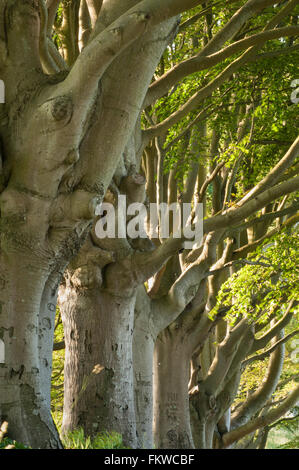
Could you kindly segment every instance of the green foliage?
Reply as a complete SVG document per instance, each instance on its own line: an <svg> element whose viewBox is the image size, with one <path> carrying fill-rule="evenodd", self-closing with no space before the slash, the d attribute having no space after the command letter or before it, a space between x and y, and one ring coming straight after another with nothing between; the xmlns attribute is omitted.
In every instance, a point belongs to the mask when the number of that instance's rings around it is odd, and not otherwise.
<svg viewBox="0 0 299 470"><path fill-rule="evenodd" d="M207 167L209 163L208 150L212 129L220 136L218 162L223 161L229 170L239 158L240 163L236 176L236 181L233 190L233 199L238 199L251 187L263 178L282 156L290 144L297 137L298 119L298 106L290 101L292 79L297 78L299 52L295 50L291 53L278 55L275 59L266 57L247 63L235 73L232 80L228 80L201 103L198 109L195 109L167 131L164 148L177 139L165 154L164 170L167 174L172 168L177 167L176 179L181 190L186 175L193 161L199 161ZM184 60L196 55L207 41L210 34L215 35L244 2L236 2L232 5L217 1L206 14L199 15L203 7L197 7L183 14L181 20L181 24L195 16L196 20L187 29L183 28L165 52L156 73L156 79ZM209 83L241 54L238 53L213 67L187 76L152 107L147 110L154 123L159 123L183 106L194 94ZM241 39L248 34L255 34L262 30L281 5L278 4L265 9L259 14L252 17L233 40ZM207 125L207 137L199 136L195 147L193 138L188 142L188 135L180 136L203 108L208 110L203 120ZM259 51L260 56L272 51L282 50L290 45L289 40L277 39L267 42ZM240 143L237 133L238 124L244 117L246 112L252 126L251 142L249 142L250 127ZM148 121L143 117L143 126L148 127ZM288 17L280 26L290 23ZM253 107L249 110L245 107L249 105ZM189 134L194 132L194 125ZM296 17L296 9L292 14Z"/></svg>
<svg viewBox="0 0 299 470"><path fill-rule="evenodd" d="M3 449L30 449L30 448L20 443L16 442L16 441L6 437L1 441L0 442L0 450Z"/></svg>
<svg viewBox="0 0 299 470"><path fill-rule="evenodd" d="M276 423L272 426L269 435L269 447L285 449L299 449L299 407L297 406L292 409L288 416Z"/></svg>
<svg viewBox="0 0 299 470"><path fill-rule="evenodd" d="M210 314L213 319L221 306L226 306L230 307L225 319L232 324L241 316L247 316L249 320L262 324L267 322L270 314L277 310L277 315L282 316L291 300L299 300L299 290L298 286L299 270L299 238L297 232L290 233L288 230L284 230L271 241L258 248L255 254L250 257L250 265L246 265L233 275L222 285L217 298L217 302L215 307Z"/></svg>
<svg viewBox="0 0 299 470"><path fill-rule="evenodd" d="M232 202L242 198L247 191L264 177L282 157L289 145L297 136L298 106L290 102L291 80L297 78L299 53L296 51L290 54L256 60L245 65L234 74L233 79L228 81L202 102L199 108L194 110L169 129L164 139L164 150L171 144L164 159L164 174L176 167L176 178L179 190L183 189L183 183L192 163L196 161L207 167L224 161L226 170L230 171L239 162L232 192ZM278 318L283 315L290 300L299 300L298 279L298 250L299 246L298 234L286 231L267 242L250 257L249 261L256 264L242 266L221 288L216 305L211 314L212 319L222 305L231 307L225 319L233 325L241 316L247 316L249 320L268 328L270 315L275 311ZM198 18L186 30L182 29L165 51L155 74L156 80L177 64L197 54L209 37L209 26L213 36L229 21L236 10L246 2L242 1L231 3L217 2L213 3L213 16L210 26L208 15L199 16L203 6L199 6L181 15L181 24L198 14ZM195 73L185 78L146 112L151 119L142 116L143 128L163 121L182 106L199 90L209 83L241 54L237 54L209 69ZM64 447L84 449L123 448L121 436L116 433L103 433L94 438L84 435L83 429L78 429L64 438ZM52 400L52 413L57 426L61 428L63 405L63 374L64 350L53 353ZM266 373L269 357L247 367L243 373L239 390L234 406L244 400L248 394L257 389ZM277 4L252 17L233 40L234 41L261 30L281 5ZM207 124L206 135L199 134L197 125L184 132L202 109L208 109L208 113L204 120ZM281 381L287 380L294 375L296 366L291 362L288 343ZM286 40L269 40L260 51L261 54L285 47ZM286 385L277 388L275 399L283 398L293 386L295 381L289 380ZM217 156L208 154L213 130L219 137ZM238 125L246 116L250 124L245 135L240 141L238 137ZM58 311L55 332L55 342L63 341L63 328ZM288 428L288 441L283 446L297 447L299 443ZM207 190L207 214L212 208L213 184ZM62 12L60 5L56 20L56 27L61 26ZM59 37L56 33L55 40L59 46ZM280 425L276 431L286 430ZM262 327L260 334L265 333Z"/></svg>
<svg viewBox="0 0 299 470"><path fill-rule="evenodd" d="M299 406L295 406L291 411L285 419L280 420L278 424L273 426L275 430L277 429L285 433L287 437L287 442L283 443L278 447L281 448L286 449L299 448Z"/></svg>
<svg viewBox="0 0 299 470"><path fill-rule="evenodd" d="M299 436L295 436L294 438L286 442L286 443L279 446L280 449L299 449Z"/></svg>
<svg viewBox="0 0 299 470"><path fill-rule="evenodd" d="M8 424L5 420L1 425L0 430L0 450L7 449L29 449L29 447L17 442L6 436L8 429Z"/></svg>
<svg viewBox="0 0 299 470"><path fill-rule="evenodd" d="M89 436L85 436L84 431L81 427L63 437L62 440L64 447L68 449L126 449L122 441L122 436L115 432L105 432L99 434L93 438Z"/></svg>
<svg viewBox="0 0 299 470"><path fill-rule="evenodd" d="M295 436L290 432L288 430L280 429L272 428L274 429L271 429L268 436L266 448L269 449L298 449L299 447L299 440L298 436Z"/></svg>
<svg viewBox="0 0 299 470"><path fill-rule="evenodd" d="M60 429L62 424L63 404L63 397L64 375L64 357L65 351L63 348L62 350L54 351L53 354L52 384L51 393L51 409L53 418L56 425ZM57 307L56 318L55 332L54 339L54 343L58 343L63 341L64 337L63 326L61 319L60 313Z"/></svg>

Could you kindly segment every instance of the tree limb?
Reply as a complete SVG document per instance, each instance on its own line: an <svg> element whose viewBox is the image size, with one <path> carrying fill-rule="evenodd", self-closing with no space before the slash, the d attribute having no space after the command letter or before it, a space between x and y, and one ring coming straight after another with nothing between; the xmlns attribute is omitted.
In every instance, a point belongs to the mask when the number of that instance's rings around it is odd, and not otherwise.
<svg viewBox="0 0 299 470"><path fill-rule="evenodd" d="M232 207L221 213L203 221L203 229L204 233L214 230L222 229L225 227L229 227L248 217L257 211L261 209L271 202L286 194L293 192L299 189L299 176L296 177L266 190L252 199L248 201L241 208L236 202L236 207Z"/></svg>
<svg viewBox="0 0 299 470"><path fill-rule="evenodd" d="M284 344L286 342L291 338L299 333L299 329L294 331L275 343L273 346L264 352L258 355L252 357L242 362L242 367L245 367L256 361L263 360L271 354L280 344Z"/></svg>
<svg viewBox="0 0 299 470"><path fill-rule="evenodd" d="M250 191L239 201L238 205L241 206L252 198L256 196L266 189L272 186L278 181L281 176L292 164L299 155L299 136L290 147L287 152L284 156L277 164L267 175L262 181L261 181Z"/></svg>
<svg viewBox="0 0 299 470"><path fill-rule="evenodd" d="M290 310L292 309L294 305L294 301L291 301L289 304L285 314L284 315L267 333L260 338L255 340L252 346L251 352L253 352L264 348L274 336L286 326L291 320L293 316L293 312Z"/></svg>
<svg viewBox="0 0 299 470"><path fill-rule="evenodd" d="M201 65L201 60L205 61L207 56L216 52L222 45L236 34L249 18L262 9L274 3L273 1L262 1L250 0L234 14L231 19L197 55L177 65L160 78L150 86L144 105L146 107L154 102L168 92L168 90L186 76L202 69L197 67Z"/></svg>
<svg viewBox="0 0 299 470"><path fill-rule="evenodd" d="M227 433L222 436L223 446L227 447L234 442L251 433L274 422L282 416L294 406L297 402L299 398L299 386L293 390L282 403L282 404L273 410L272 410L264 416L259 417L234 430Z"/></svg>

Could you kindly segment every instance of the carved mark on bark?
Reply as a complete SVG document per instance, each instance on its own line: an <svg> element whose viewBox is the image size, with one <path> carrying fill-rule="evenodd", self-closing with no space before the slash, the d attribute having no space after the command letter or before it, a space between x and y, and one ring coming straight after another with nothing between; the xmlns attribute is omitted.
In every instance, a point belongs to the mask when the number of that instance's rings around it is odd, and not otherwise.
<svg viewBox="0 0 299 470"><path fill-rule="evenodd" d="M85 330L85 338L84 342L85 350L92 354L92 344L90 343L91 339L91 331L87 330Z"/></svg>
<svg viewBox="0 0 299 470"><path fill-rule="evenodd" d="M11 367L10 373L10 377L11 379L16 376L18 376L19 380L21 380L23 374L25 369L25 366L23 365L21 365L19 370L17 370L17 371L12 368Z"/></svg>
<svg viewBox="0 0 299 470"><path fill-rule="evenodd" d="M76 339L76 335L74 330L71 330L70 334L70 338L71 340L75 340Z"/></svg>
<svg viewBox="0 0 299 470"><path fill-rule="evenodd" d="M0 339L3 339L4 337L4 331L7 331L9 335L10 338L13 337L14 329L14 327L7 328L3 327L1 327L0 330ZM1 302L0 304L0 314L1 312Z"/></svg>
<svg viewBox="0 0 299 470"><path fill-rule="evenodd" d="M53 312L56 311L56 307L55 304L49 303L48 303L47 307L49 311Z"/></svg>
<svg viewBox="0 0 299 470"><path fill-rule="evenodd" d="M51 329L52 325L50 318L46 317L47 318L43 318L42 322L43 326L49 330Z"/></svg>

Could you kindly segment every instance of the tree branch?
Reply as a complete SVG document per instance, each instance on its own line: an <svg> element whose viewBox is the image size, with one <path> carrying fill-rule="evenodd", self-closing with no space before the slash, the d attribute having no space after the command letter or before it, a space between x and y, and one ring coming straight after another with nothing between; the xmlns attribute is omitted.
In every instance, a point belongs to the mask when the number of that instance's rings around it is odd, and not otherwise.
<svg viewBox="0 0 299 470"><path fill-rule="evenodd" d="M178 238L170 237L157 248L153 251L146 253L135 253L121 261L109 265L105 274L106 282L110 289L116 288L116 290L131 289L139 285L147 280L161 268L171 256L175 254L182 246L184 239L182 238Z"/></svg>
<svg viewBox="0 0 299 470"><path fill-rule="evenodd" d="M262 349L267 345L272 338L288 324L291 320L293 316L293 312L290 310L292 309L294 305L294 301L291 301L289 304L285 314L284 315L267 333L260 338L255 340L252 346L251 351L252 352Z"/></svg>
<svg viewBox="0 0 299 470"><path fill-rule="evenodd" d="M283 335L283 330L279 331L274 341L279 344L273 349L267 370L266 376L258 388L245 400L232 417L231 423L233 428L235 428L245 424L263 408L267 403L276 389L282 371L284 360L285 350L283 341L280 341Z"/></svg>
<svg viewBox="0 0 299 470"><path fill-rule="evenodd" d="M94 28L96 22L100 12L102 6L103 0L86 0L86 2L88 9L91 21L92 28Z"/></svg>
<svg viewBox="0 0 299 470"><path fill-rule="evenodd" d="M230 234L238 233L243 230L254 225L265 222L269 224L274 220L283 216L291 214L296 213L299 207L299 201L284 209L266 213L252 220L247 221L243 224L237 226L230 229ZM256 243L256 246L261 242L258 240L242 247L235 252L241 252L246 250L248 246L254 246ZM267 233L260 238L261 241L273 235L270 231L268 235ZM284 226L289 225L289 218L287 221L281 225ZM272 232L275 234L280 229L274 229ZM293 222L296 223L296 221Z"/></svg>
<svg viewBox="0 0 299 470"><path fill-rule="evenodd" d="M103 31L96 35L81 53L74 65L69 76L69 81L81 90L87 87L95 87L105 71L115 58L120 55L125 48L144 33L147 29L165 21L170 18L177 15L182 12L202 3L205 0L185 0L183 3L179 0L165 0L162 2L159 0L143 0L119 17ZM87 80L83 81L81 76L80 71L84 71Z"/></svg>
<svg viewBox="0 0 299 470"><path fill-rule="evenodd" d="M299 155L299 136L290 147L286 154L284 156L277 164L267 175L262 181L261 181L250 191L239 201L238 205L241 206L252 198L256 196L266 189L272 186L278 181L281 176L292 164Z"/></svg>
<svg viewBox="0 0 299 470"><path fill-rule="evenodd" d="M197 71L202 70L200 66L205 63L207 56L216 52L223 44L234 36L246 22L249 19L256 13L266 7L273 4L273 1L262 1L250 0L234 14L231 19L197 55L187 60L182 62L169 71L150 86L147 96L145 100L144 107L147 107L167 93L169 89L186 76ZM210 65L203 66L203 69Z"/></svg>
<svg viewBox="0 0 299 470"><path fill-rule="evenodd" d="M278 56L286 54L291 54L299 50L299 44L295 44L297 45L287 47L283 47L283 48L259 54L256 56L256 60L260 60L278 57Z"/></svg>
<svg viewBox="0 0 299 470"><path fill-rule="evenodd" d="M205 390L210 394L215 396L219 393L219 389L229 369L238 350L238 346L242 340L244 335L248 334L248 326L247 319L243 318L231 331L224 340L217 348L216 354L203 385Z"/></svg>
<svg viewBox="0 0 299 470"><path fill-rule="evenodd" d="M242 362L242 367L246 367L249 365L253 362L263 360L271 354L279 345L283 344L289 340L291 338L299 333L299 330L294 331L275 343L273 346L264 352L258 355L252 357Z"/></svg>
<svg viewBox="0 0 299 470"><path fill-rule="evenodd" d="M236 207L232 207L228 209L221 214L216 215L203 221L203 229L204 233L232 226L242 220L243 220L264 207L271 202L286 194L299 190L299 176L287 181L276 185L260 194L248 201L240 208L237 202Z"/></svg>
<svg viewBox="0 0 299 470"><path fill-rule="evenodd" d="M297 402L299 398L299 386L290 393L280 406L272 410L264 416L259 417L234 430L227 433L222 436L223 446L227 447L234 442L251 433L274 422L282 416L294 406Z"/></svg>
<svg viewBox="0 0 299 470"><path fill-rule="evenodd" d="M196 295L200 283L206 276L209 266L215 261L217 244L219 240L219 234L212 233L208 235L202 251L200 255L178 278L171 287L168 293L162 297L157 299L152 299L153 311L155 325L159 325L159 331L161 331L174 321Z"/></svg>
<svg viewBox="0 0 299 470"><path fill-rule="evenodd" d="M40 12L41 19L40 32L40 55L42 63L47 73L51 74L52 73L58 73L60 69L58 68L56 63L53 59L49 51L48 46L47 28L48 18L48 11L44 0L39 0Z"/></svg>

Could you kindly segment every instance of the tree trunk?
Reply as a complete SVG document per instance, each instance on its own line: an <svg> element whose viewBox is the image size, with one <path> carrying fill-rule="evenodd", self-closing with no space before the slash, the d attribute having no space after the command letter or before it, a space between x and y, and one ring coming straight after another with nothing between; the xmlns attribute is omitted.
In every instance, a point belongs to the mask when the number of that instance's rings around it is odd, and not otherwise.
<svg viewBox="0 0 299 470"><path fill-rule="evenodd" d="M51 404L51 378L52 368L53 346L56 311L58 288L61 276L54 273L51 273L46 283L42 294L39 317L39 355L41 366L41 378L42 392L48 407L50 410Z"/></svg>
<svg viewBox="0 0 299 470"><path fill-rule="evenodd" d="M145 291L143 285L139 290L140 294L137 298L135 309L135 316L133 340L134 387L135 393L136 422L138 441L138 448L153 449L153 433L152 429L153 423L153 366L154 348L156 336L151 323L151 317L149 313L149 305L150 301Z"/></svg>
<svg viewBox="0 0 299 470"><path fill-rule="evenodd" d="M135 299L134 295L124 298L101 288L79 289L69 283L66 288L61 286L60 303L65 335L66 352L65 359L65 385L64 410L62 430L63 434L82 426L87 435L94 435L102 431L116 431L122 435L125 445L136 448L136 428L133 389L133 372L132 341Z"/></svg>
<svg viewBox="0 0 299 470"><path fill-rule="evenodd" d="M197 403L195 404L192 396L190 402L190 413L192 426L192 430L195 444L196 448L203 449L212 449L214 444L214 436L216 425L216 420L214 414L214 406L211 404L210 399L204 391L205 390L201 390L200 384L198 394L196 398Z"/></svg>
<svg viewBox="0 0 299 470"><path fill-rule="evenodd" d="M155 445L157 448L176 449L189 449L194 448L189 415L189 397L188 393L189 371L189 353L185 354L184 346L177 342L172 342L169 330L167 329L160 334L156 343L154 361L154 433Z"/></svg>
<svg viewBox="0 0 299 470"><path fill-rule="evenodd" d="M53 313L47 310L41 297L48 278L48 268L47 263L42 264L40 260L13 250L8 250L1 253L0 290L1 323L0 334L5 346L5 362L0 365L0 411L1 421L7 421L9 425L9 436L17 441L34 448L56 448L61 446L58 434L52 419L50 411L49 392L49 378L51 374L51 360L47 348L53 340Z"/></svg>
<svg viewBox="0 0 299 470"><path fill-rule="evenodd" d="M60 300L65 331L66 352L65 363L65 411L63 421L63 433L82 425L87 433L94 434L102 430L113 430L122 434L125 444L133 448L137 446L134 394L134 381L132 365L132 337L134 318L135 286L129 294L116 286L113 292L100 287L75 286L69 283L66 288L62 286ZM175 31L178 18L173 18L150 30L139 40L128 47L125 54L111 65L100 85L104 98L105 119L99 127L95 127L94 140L102 143L89 150L89 154L100 151L105 157L107 165L105 179L115 177L114 185L120 186L123 178L128 176L133 167L138 168L139 164L142 135L140 127L140 113L147 89L162 54L171 36ZM117 261L124 257L122 242L130 248L127 240L114 240L113 254L118 252ZM113 20L113 15L119 16L120 5L118 1L114 9L112 3L110 14L104 19L108 23ZM90 162L91 174L97 174L96 159L92 158ZM96 365L103 368L99 374L91 373ZM129 156L125 155L125 147L131 140L128 151ZM125 94L120 84L126 84ZM119 167L115 168L116 155ZM85 394L85 382L89 384Z"/></svg>

